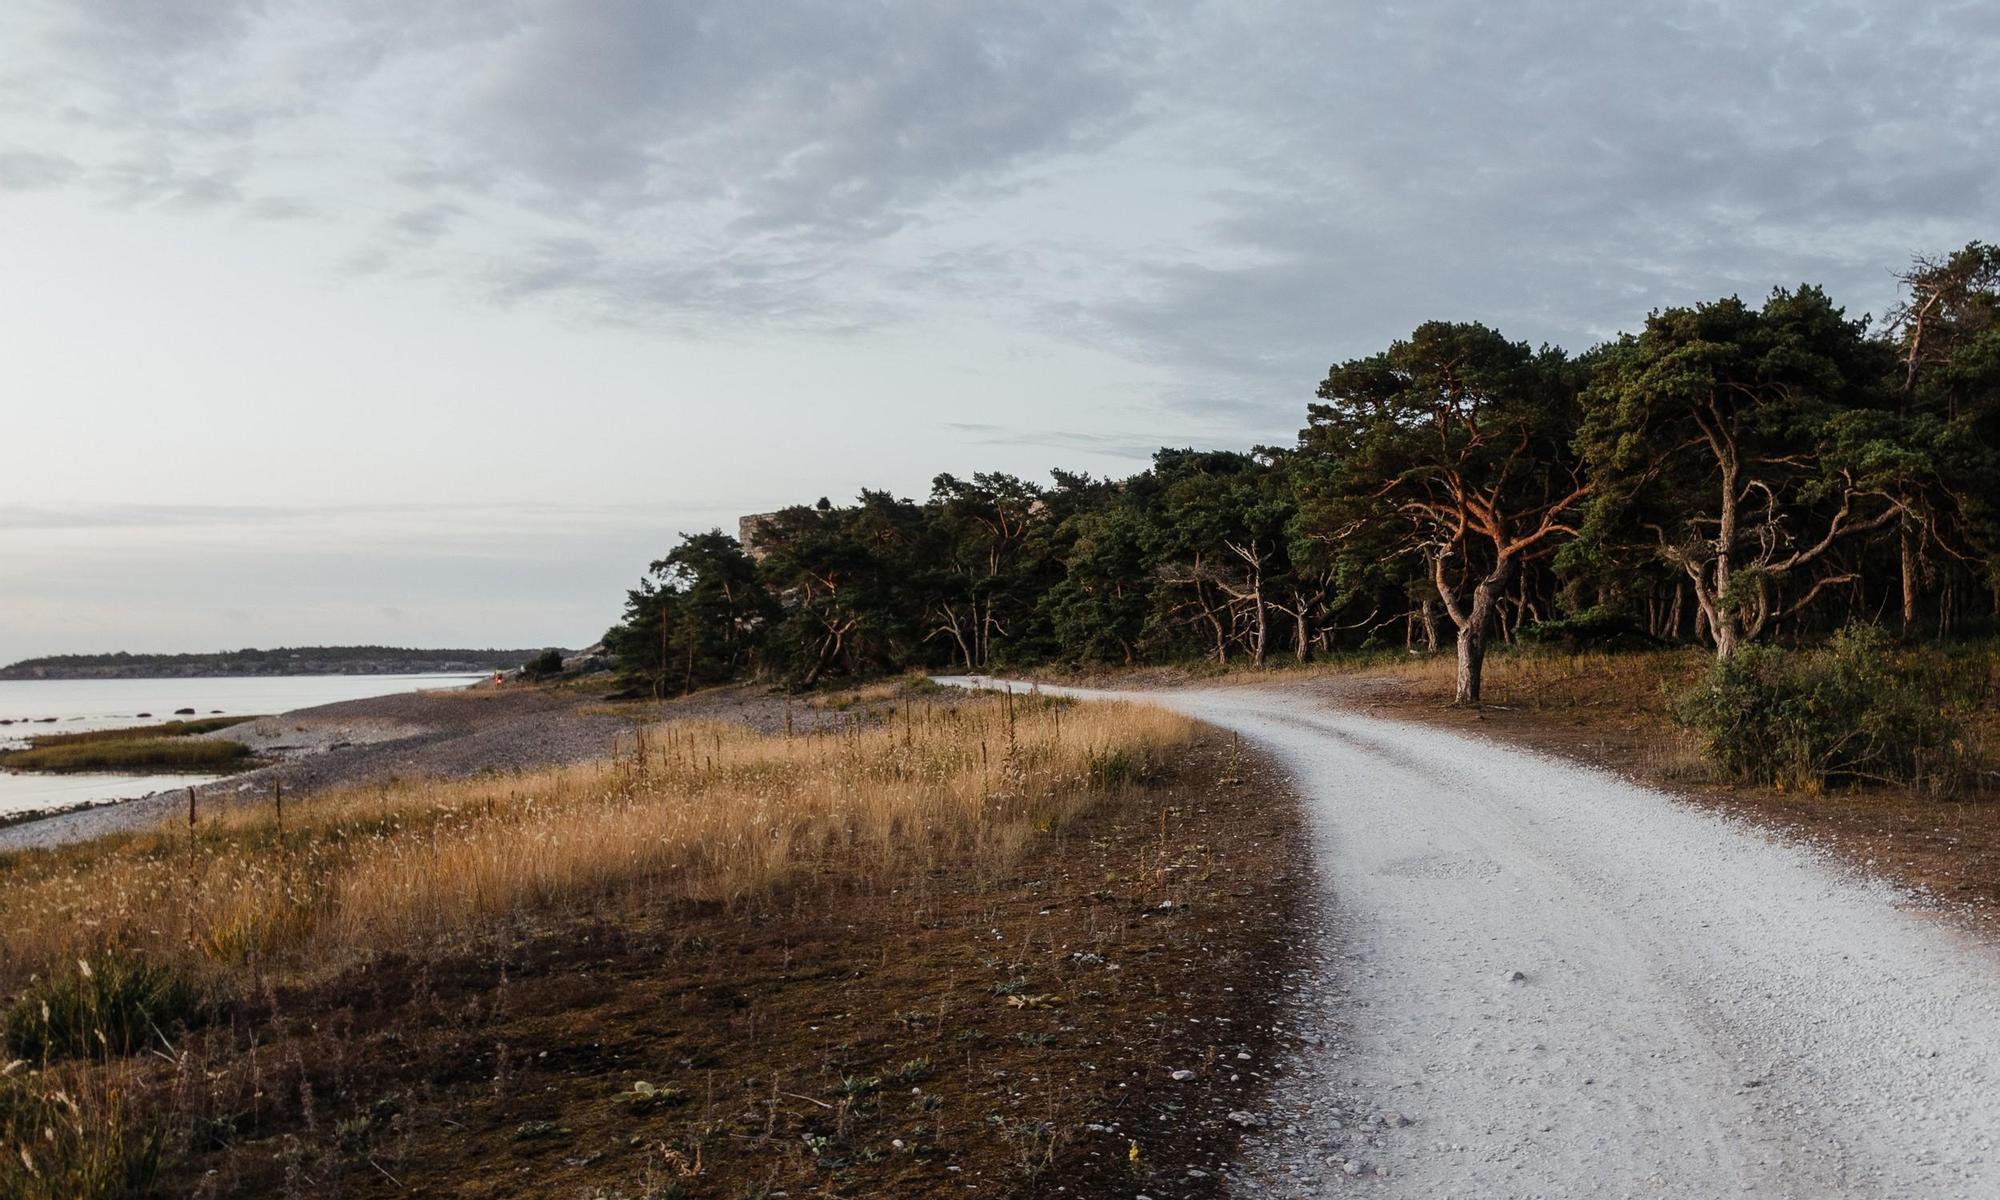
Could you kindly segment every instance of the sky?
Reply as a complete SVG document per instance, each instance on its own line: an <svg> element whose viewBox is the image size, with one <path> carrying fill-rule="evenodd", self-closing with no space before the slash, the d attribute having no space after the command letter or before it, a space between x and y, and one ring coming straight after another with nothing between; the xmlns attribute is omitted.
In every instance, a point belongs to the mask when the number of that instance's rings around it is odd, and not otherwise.
<svg viewBox="0 0 2000 1200"><path fill-rule="evenodd" d="M1426 319L1483 320L1516 339L1583 350L1665 306L1813 281L1855 313L1884 311L1911 256L2000 236L2000 6L1978 2L1344 3L572 0L0 0L0 663L31 654L358 642L467 646L587 645L617 618L624 590L685 531L733 527L737 515L879 487L920 498L939 471L1132 473L1160 446L1288 444L1330 362L1373 352Z"/></svg>

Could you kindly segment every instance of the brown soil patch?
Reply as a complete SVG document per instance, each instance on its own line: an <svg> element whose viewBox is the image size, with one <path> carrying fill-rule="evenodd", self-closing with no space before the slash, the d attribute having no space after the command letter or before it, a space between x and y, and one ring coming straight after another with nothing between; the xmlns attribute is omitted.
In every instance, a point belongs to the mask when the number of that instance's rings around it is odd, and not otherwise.
<svg viewBox="0 0 2000 1200"><path fill-rule="evenodd" d="M524 923L503 943L422 961L382 959L308 991L273 990L188 1046L191 1067L179 1073L180 1148L159 1192L179 1196L679 1197L1224 1194L1220 1174L1238 1145L1228 1111L1253 1107L1274 1074L1273 1016L1310 874L1299 807L1276 770L1207 734L1166 779L1130 791L1033 844L1004 879L979 881L949 869L863 894L832 878L727 912L644 903L563 922Z"/></svg>

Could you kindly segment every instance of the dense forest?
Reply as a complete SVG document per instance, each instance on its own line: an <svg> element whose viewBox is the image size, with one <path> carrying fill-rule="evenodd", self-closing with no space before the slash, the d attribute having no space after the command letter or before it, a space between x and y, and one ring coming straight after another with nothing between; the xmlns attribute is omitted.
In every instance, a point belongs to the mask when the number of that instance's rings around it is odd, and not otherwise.
<svg viewBox="0 0 2000 1200"><path fill-rule="evenodd" d="M745 521L742 541L717 531L690 536L652 567L605 640L626 673L662 695L745 676L809 687L823 680L918 667L975 671L1043 663L1264 662L1374 646L1457 650L1459 699L1477 700L1484 650L1492 639L1600 645L1704 644L1726 661L1746 642L1808 640L1856 620L1876 621L1908 638L1949 638L1993 629L2000 597L2000 248L1977 242L1949 256L1917 259L1903 275L1899 303L1879 320L1850 317L1816 286L1774 290L1759 306L1733 298L1652 313L1641 330L1577 355L1522 344L1478 323L1428 322L1378 353L1335 364L1320 383L1295 445L1235 452L1161 449L1148 470L1118 481L1056 471L1048 487L1005 475L939 476L923 502L867 490L853 503L800 505Z"/></svg>

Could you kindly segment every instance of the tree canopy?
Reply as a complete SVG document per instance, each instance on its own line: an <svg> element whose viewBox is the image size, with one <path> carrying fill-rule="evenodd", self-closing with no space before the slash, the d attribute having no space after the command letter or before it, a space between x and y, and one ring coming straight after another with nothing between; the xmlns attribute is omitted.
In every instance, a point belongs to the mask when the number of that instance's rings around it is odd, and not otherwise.
<svg viewBox="0 0 2000 1200"><path fill-rule="evenodd" d="M1917 259L1903 278L1902 300L1879 324L1849 316L1817 287L1776 288L1758 305L1733 297L1652 312L1638 330L1577 355L1517 342L1480 323L1429 321L1377 352L1335 363L1320 382L1295 445L1247 451L1162 449L1142 472L1114 481L1056 470L1047 485L1002 474L938 475L922 501L869 490L847 505L822 500L756 517L749 549L716 530L691 536L650 568L606 642L627 674L662 695L747 676L802 686L902 669L989 671L1042 663L1264 662L1366 647L1440 648L1440 628L1455 636L1461 700L1476 700L1488 640L1614 638L1623 643L1703 643L1725 659L1750 640L1812 638L1853 618L1895 613L1908 637L1990 631L2000 604L2000 250L1977 242L1950 255Z"/></svg>

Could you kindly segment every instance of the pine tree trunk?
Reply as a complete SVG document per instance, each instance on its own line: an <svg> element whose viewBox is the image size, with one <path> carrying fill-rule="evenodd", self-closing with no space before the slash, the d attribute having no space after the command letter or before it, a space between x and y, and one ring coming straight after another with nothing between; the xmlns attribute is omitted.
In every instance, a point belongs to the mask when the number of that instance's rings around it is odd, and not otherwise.
<svg viewBox="0 0 2000 1200"><path fill-rule="evenodd" d="M1719 612L1717 618L1710 623L1715 642L1716 657L1718 662L1725 662L1731 659L1736 651L1739 639L1738 635L1737 622L1733 616Z"/></svg>
<svg viewBox="0 0 2000 1200"><path fill-rule="evenodd" d="M1901 604L1902 626L1906 633L1911 630L1916 619L1919 588L1917 546L1909 519L1906 514L1899 524L1899 541L1901 576Z"/></svg>
<svg viewBox="0 0 2000 1200"><path fill-rule="evenodd" d="M1729 600L1733 566L1733 553L1737 543L1738 465L1733 444L1720 458L1721 480L1718 534L1713 572L1713 597L1703 606L1708 612L1718 662L1729 661L1737 648L1741 607Z"/></svg>
<svg viewBox="0 0 2000 1200"><path fill-rule="evenodd" d="M1254 632L1253 665L1260 670L1265 664L1268 636L1268 615L1267 608L1260 585L1253 595Z"/></svg>
<svg viewBox="0 0 2000 1200"><path fill-rule="evenodd" d="M1497 584L1505 581L1495 574L1483 581L1475 588L1465 622L1458 630L1457 667L1454 704L1478 704L1481 695L1486 629L1491 619Z"/></svg>
<svg viewBox="0 0 2000 1200"><path fill-rule="evenodd" d="M1477 704L1480 692L1484 650L1483 636L1468 629L1459 631L1454 703L1465 704Z"/></svg>

